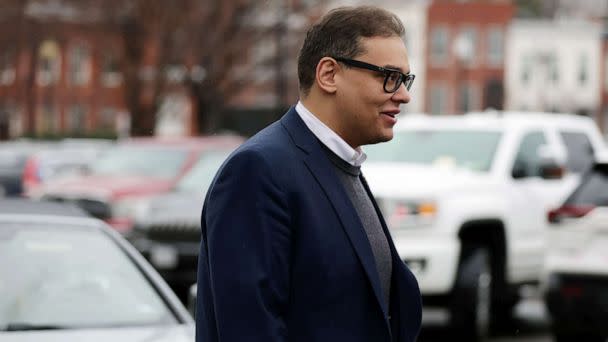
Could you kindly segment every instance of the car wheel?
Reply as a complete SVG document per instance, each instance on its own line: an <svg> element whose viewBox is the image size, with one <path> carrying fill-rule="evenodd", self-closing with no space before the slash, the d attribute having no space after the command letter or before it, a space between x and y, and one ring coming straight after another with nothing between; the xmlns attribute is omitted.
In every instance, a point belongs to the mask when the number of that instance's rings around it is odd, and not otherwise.
<svg viewBox="0 0 608 342"><path fill-rule="evenodd" d="M486 248L478 247L465 249L460 264L451 304L451 327L459 340L474 341L484 341L488 335L490 320L490 310L492 295L492 275L489 254Z"/></svg>

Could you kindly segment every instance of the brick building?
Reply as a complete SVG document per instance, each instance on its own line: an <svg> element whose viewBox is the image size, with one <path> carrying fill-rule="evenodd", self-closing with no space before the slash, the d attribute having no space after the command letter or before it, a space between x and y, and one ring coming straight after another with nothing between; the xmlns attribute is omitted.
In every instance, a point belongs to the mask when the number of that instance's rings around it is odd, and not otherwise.
<svg viewBox="0 0 608 342"><path fill-rule="evenodd" d="M252 35L239 52L246 60L245 65L225 60L226 65L210 63L217 69L210 70L198 65L193 53L197 46L203 46L217 56L222 56L222 46L205 46L194 34L184 42L185 49L173 49L170 54L182 55L163 55L163 38L151 31L137 40L146 40L142 47L143 61L136 73L142 88L135 91L125 70L125 32L120 28L109 25L98 2L92 1L82 3L57 0L15 0L11 15L2 7L0 12L0 140L25 135L49 136L56 135L109 135L128 132L130 124L147 127L146 134L173 135L192 135L198 132L197 100L188 84L196 78L211 78L213 82L224 83L226 79L212 77L218 75L216 70L227 69L226 75L236 75L239 86L228 90L230 95L223 104L228 110L212 124L221 129L224 124L245 134L253 133L298 98L296 61L298 51L308 24L319 16L320 8L315 0L309 3L299 0L273 0L262 5L250 26L266 33L262 36ZM133 107L133 100L156 104L137 113L128 111ZM204 29L204 25L192 21L194 31Z"/></svg>
<svg viewBox="0 0 608 342"><path fill-rule="evenodd" d="M492 1L488 0L466 1L437 0L432 2L428 8L426 62L425 111L432 114L449 114L462 113L472 110L482 110L488 108L502 109L504 105L504 88L503 83L504 75L505 35L510 21L514 14L515 8L511 1Z"/></svg>
<svg viewBox="0 0 608 342"><path fill-rule="evenodd" d="M119 68L122 44L118 33L85 20L78 20L72 12L65 12L58 8L34 6L27 6L17 15L0 18L0 130L0 140L27 134L43 136L67 134L78 135L105 135L114 133L126 110L123 98L124 85Z"/></svg>

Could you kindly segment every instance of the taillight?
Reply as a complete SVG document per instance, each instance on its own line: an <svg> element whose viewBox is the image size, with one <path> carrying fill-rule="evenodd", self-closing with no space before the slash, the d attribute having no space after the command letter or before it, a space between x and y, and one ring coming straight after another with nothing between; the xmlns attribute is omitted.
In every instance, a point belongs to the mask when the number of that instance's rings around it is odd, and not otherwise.
<svg viewBox="0 0 608 342"><path fill-rule="evenodd" d="M566 205L559 208L549 211L548 216L548 221L551 223L556 223L560 222L563 218L579 218L584 216L590 212L591 210L595 208L593 205L581 205L577 206L573 205Z"/></svg>
<svg viewBox="0 0 608 342"><path fill-rule="evenodd" d="M39 163L38 159L34 157L30 157L27 161L24 168L22 179L22 183L24 191L39 184L41 180L38 170L39 170Z"/></svg>

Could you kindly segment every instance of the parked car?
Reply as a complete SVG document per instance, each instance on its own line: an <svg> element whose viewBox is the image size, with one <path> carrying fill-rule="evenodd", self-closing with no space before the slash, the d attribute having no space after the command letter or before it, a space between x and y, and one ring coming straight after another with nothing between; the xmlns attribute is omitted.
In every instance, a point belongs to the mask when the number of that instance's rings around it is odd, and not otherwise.
<svg viewBox="0 0 608 342"><path fill-rule="evenodd" d="M190 314L154 269L125 239L100 220L89 217L79 208L59 203L30 201L25 199L0 200L0 280L0 337L2 341L139 341L144 342L181 341L194 341L194 324Z"/></svg>
<svg viewBox="0 0 608 342"><path fill-rule="evenodd" d="M369 159L363 166L363 171L385 217L397 249L403 259L416 274L426 307L437 307L445 312L455 333L463 340L472 341L483 340L491 328L504 329L510 321L512 309L519 300L519 290L522 285L539 282L546 248L547 211L565 198L579 182L581 173L591 166L597 152L606 149L600 133L591 118L572 115L545 113L485 112L439 117L412 114L398 119L391 142L365 147Z"/></svg>
<svg viewBox="0 0 608 342"><path fill-rule="evenodd" d="M89 173L80 177L51 181L42 186L37 193L32 194L33 197L45 200L74 202L95 217L102 219L119 231L126 233L132 229L135 217L140 214L152 197L169 191L187 172L203 154L220 149L233 148L239 145L243 140L239 136L219 136L184 138L133 138L120 142L91 165Z"/></svg>
<svg viewBox="0 0 608 342"><path fill-rule="evenodd" d="M84 175L88 172L91 165L108 149L112 147L114 141L103 139L65 139L53 145L53 148L45 149L29 155L23 169L22 184L23 195L30 198L29 193L36 193L38 188L47 182L53 179L78 176Z"/></svg>
<svg viewBox="0 0 608 342"><path fill-rule="evenodd" d="M221 164L228 156L232 149L223 149L203 154L194 166L176 185L171 192L157 197L150 201L144 212L137 219L133 230L128 236L129 241L145 256L170 285L182 300L186 300L189 286L197 281L197 265L201 234L200 222L202 206L207 190Z"/></svg>
<svg viewBox="0 0 608 342"><path fill-rule="evenodd" d="M543 285L546 305L551 316L553 334L557 342L590 341L606 341L608 337L608 275L608 162L600 162L584 175L581 183L561 206L549 212L549 220L551 224L551 246L547 258Z"/></svg>

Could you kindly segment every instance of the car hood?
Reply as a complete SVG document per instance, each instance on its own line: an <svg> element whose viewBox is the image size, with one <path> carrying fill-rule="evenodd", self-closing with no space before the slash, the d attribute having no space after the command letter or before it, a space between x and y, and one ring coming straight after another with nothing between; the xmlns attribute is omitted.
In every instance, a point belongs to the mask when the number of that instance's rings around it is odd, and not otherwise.
<svg viewBox="0 0 608 342"><path fill-rule="evenodd" d="M116 342L190 342L194 341L194 327L190 325L177 325L175 326L166 326L126 328L90 329L60 330L32 331L8 332L0 332L0 339L5 337L12 342L37 342L41 341L50 342L80 341L95 342L105 342L109 341Z"/></svg>
<svg viewBox="0 0 608 342"><path fill-rule="evenodd" d="M156 197L151 201L144 215L142 215L138 223L146 225L171 224L179 223L186 226L199 226L201 214L205 196L205 192L171 192Z"/></svg>
<svg viewBox="0 0 608 342"><path fill-rule="evenodd" d="M138 196L151 195L164 192L169 190L173 183L171 180L139 176L106 176L96 175L94 176L89 176L65 179L52 181L43 186L40 195L60 195L74 197L88 197L108 199L109 198L119 198L125 196Z"/></svg>
<svg viewBox="0 0 608 342"><path fill-rule="evenodd" d="M363 173L374 195L391 197L394 196L421 197L432 196L439 193L445 193L451 191L457 191L461 189L471 189L477 187L482 187L486 188L492 184L489 173L476 172L460 168L435 166L403 163L369 163L363 165Z"/></svg>

